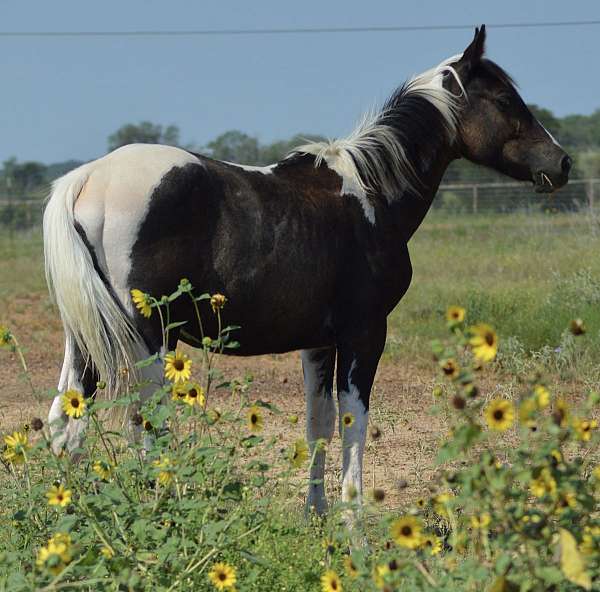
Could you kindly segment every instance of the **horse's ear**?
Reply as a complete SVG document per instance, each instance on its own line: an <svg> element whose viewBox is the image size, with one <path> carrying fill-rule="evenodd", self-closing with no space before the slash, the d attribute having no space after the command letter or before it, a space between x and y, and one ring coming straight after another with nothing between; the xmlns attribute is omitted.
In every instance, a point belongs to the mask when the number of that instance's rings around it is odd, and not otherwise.
<svg viewBox="0 0 600 592"><path fill-rule="evenodd" d="M484 54L485 48L486 31L484 23L480 28L476 27L474 37L472 41L456 64L455 68L464 84L467 80L469 75L472 70L479 62Z"/></svg>

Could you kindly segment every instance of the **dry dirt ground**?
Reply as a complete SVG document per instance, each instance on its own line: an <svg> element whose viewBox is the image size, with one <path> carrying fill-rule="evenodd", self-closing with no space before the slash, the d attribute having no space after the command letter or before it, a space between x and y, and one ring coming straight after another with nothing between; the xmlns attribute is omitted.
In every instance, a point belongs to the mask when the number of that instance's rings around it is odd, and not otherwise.
<svg viewBox="0 0 600 592"><path fill-rule="evenodd" d="M435 468L433 462L437 440L446 431L440 419L428 415L435 372L425 372L398 362L387 361L380 365L372 396L371 423L380 426L382 438L368 443L365 459L365 488L384 487L390 494L390 502L398 496L416 495L425 489ZM30 421L33 416L46 417L52 391L56 386L62 361L63 346L61 325L44 294L34 294L26 298L15 298L9 302L3 316L24 349L30 377L39 397L34 397L22 371L17 356L0 350L0 433L4 433ZM276 404L283 414L269 414L265 419L265 431L280 438L282 446L304 436L304 400L300 359L297 353L246 358L220 357L217 366L227 378L241 377L250 372L254 377L249 396ZM328 456L328 488L336 495L341 462L338 434L336 434ZM298 424L292 426L287 419L291 413L299 416ZM409 485L400 492L395 485L404 479Z"/></svg>
<svg viewBox="0 0 600 592"><path fill-rule="evenodd" d="M370 422L381 429L382 437L376 441L369 440L365 456L364 471L364 488L383 487L387 493L387 503L392 506L402 501L419 497L435 482L436 466L434 460L440 440L449 430L444 416L431 415L432 388L438 377L434 365L418 367L401 359L385 360L380 364L371 399ZM57 382L62 360L63 346L61 325L45 294L10 299L3 312L3 321L9 325L23 347L36 397L21 370L17 356L6 351L0 351L0 434L16 428L37 416L45 419L52 394ZM217 366L229 380L249 373L254 376L249 397L273 403L284 413L279 415L269 414L265 418L265 433L277 437L283 447L304 436L304 400L300 359L298 353L247 358L220 357ZM330 494L339 495L341 457L339 437L336 433L327 458L327 486ZM500 381L489 375L483 382L483 396L489 396L503 389ZM294 426L287 420L292 413L300 418Z"/></svg>

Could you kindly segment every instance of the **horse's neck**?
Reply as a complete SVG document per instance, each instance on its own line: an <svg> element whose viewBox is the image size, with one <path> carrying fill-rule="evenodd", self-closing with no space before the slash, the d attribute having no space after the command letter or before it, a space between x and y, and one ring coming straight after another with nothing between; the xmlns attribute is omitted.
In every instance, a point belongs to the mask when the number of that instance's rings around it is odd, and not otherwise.
<svg viewBox="0 0 600 592"><path fill-rule="evenodd" d="M408 242L423 220L430 208L444 174L451 161L457 158L457 155L449 145L442 144L436 152L436 156L428 163L420 167L419 176L424 186L418 195L408 190L389 205L396 226L399 228L404 241Z"/></svg>

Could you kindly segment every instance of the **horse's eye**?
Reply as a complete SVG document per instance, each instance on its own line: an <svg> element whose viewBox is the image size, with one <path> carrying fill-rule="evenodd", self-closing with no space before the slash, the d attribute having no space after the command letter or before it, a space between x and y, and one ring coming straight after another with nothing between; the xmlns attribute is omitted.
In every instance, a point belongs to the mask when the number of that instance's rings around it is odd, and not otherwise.
<svg viewBox="0 0 600 592"><path fill-rule="evenodd" d="M497 97L496 96L495 102L500 111L507 111L510 105L510 98L507 96L501 95Z"/></svg>

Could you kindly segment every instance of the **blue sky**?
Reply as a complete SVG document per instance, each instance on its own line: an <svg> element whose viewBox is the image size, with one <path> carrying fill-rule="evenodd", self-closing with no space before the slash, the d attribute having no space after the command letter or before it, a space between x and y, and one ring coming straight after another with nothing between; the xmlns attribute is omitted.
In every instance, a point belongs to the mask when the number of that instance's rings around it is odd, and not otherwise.
<svg viewBox="0 0 600 592"><path fill-rule="evenodd" d="M12 156L49 163L73 158L90 159L105 153L107 136L124 123L144 120L180 126L182 142L202 145L228 129L240 129L267 142L301 132L338 136L348 132L363 110L380 101L408 76L421 71L464 49L473 35L467 30L450 31L218 37L165 38L0 38L0 161ZM305 0L301 3L276 1L105 0L101 2L23 0L0 3L0 29L4 31L31 30L64 30L199 29L342 26L423 25L600 19L600 1L510 0L496 1L448 0L395 1ZM600 107L600 79L597 75L600 52L600 26L554 29L488 30L488 55L515 76L526 101L544 105L560 115L592 112Z"/></svg>

